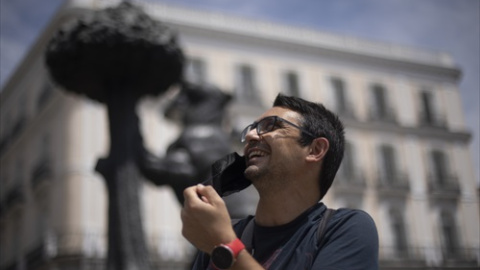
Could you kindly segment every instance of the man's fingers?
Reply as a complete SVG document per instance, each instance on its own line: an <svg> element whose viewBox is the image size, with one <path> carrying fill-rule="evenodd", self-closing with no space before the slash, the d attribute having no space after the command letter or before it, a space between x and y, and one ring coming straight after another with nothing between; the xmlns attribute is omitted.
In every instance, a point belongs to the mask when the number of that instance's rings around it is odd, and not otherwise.
<svg viewBox="0 0 480 270"><path fill-rule="evenodd" d="M211 204L215 204L213 203L220 201L218 200L223 201L221 198L212 186L205 186L201 184L197 185L197 190L198 194L202 199L202 200Z"/></svg>
<svg viewBox="0 0 480 270"><path fill-rule="evenodd" d="M198 202L200 200L199 196L197 192L197 186L192 186L187 188L186 188L183 193L184 197L184 205L186 205Z"/></svg>

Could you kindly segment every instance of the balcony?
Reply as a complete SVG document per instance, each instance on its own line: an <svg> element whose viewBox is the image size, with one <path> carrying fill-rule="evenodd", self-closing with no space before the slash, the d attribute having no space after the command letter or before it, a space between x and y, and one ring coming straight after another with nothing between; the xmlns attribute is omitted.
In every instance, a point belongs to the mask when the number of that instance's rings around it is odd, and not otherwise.
<svg viewBox="0 0 480 270"><path fill-rule="evenodd" d="M442 260L442 264L446 266L461 266L459 265L465 266L469 265L473 266L477 266L480 264L480 260L477 256L480 250L472 248L456 248L452 249L442 248L436 252L441 253Z"/></svg>
<svg viewBox="0 0 480 270"><path fill-rule="evenodd" d="M44 243L38 243L38 244L27 252L26 257L26 261L28 269L33 269L37 268L41 266L45 263L47 258L46 253L46 249Z"/></svg>
<svg viewBox="0 0 480 270"><path fill-rule="evenodd" d="M388 269L388 267L400 267L415 266L419 267L422 266L426 266L425 249L411 246L409 246L403 249L399 249L396 247L384 246L380 247L379 254L380 265L382 266L382 269Z"/></svg>
<svg viewBox="0 0 480 270"><path fill-rule="evenodd" d="M39 161L38 161L34 168L32 172L31 181L32 187L36 187L40 185L40 183L41 183L50 178L51 178L52 174L51 163L49 159L47 158L43 158Z"/></svg>
<svg viewBox="0 0 480 270"><path fill-rule="evenodd" d="M404 173L399 172L394 174L389 175L385 174L379 174L377 182L377 187L381 194L387 196L404 196L408 194L410 189L409 181L407 175Z"/></svg>
<svg viewBox="0 0 480 270"><path fill-rule="evenodd" d="M0 142L0 154L3 154L10 146L22 132L25 126L26 122L26 118L24 117L20 117L15 124L11 130L7 130L7 131L1 139Z"/></svg>
<svg viewBox="0 0 480 270"><path fill-rule="evenodd" d="M369 112L369 117L370 121L374 122L387 123L394 124L398 124L398 122L396 114L393 108L389 107L386 108L382 111L377 110L372 107Z"/></svg>
<svg viewBox="0 0 480 270"><path fill-rule="evenodd" d="M38 95L37 106L39 111L46 105L53 95L53 88L51 84L50 83L46 83L39 96Z"/></svg>
<svg viewBox="0 0 480 270"><path fill-rule="evenodd" d="M423 112L421 112L419 116L419 124L421 127L432 128L443 129L447 129L447 125L446 121L445 116L438 114L430 114Z"/></svg>
<svg viewBox="0 0 480 270"><path fill-rule="evenodd" d="M366 182L365 177L362 171L358 170L348 171L342 168L338 172L335 180L333 186L336 192L341 193L356 194L363 193L366 187Z"/></svg>
<svg viewBox="0 0 480 270"><path fill-rule="evenodd" d="M0 155L4 153L4 152L7 148L9 145L9 136L4 136L4 137L0 139Z"/></svg>
<svg viewBox="0 0 480 270"><path fill-rule="evenodd" d="M10 138L14 140L20 135L22 131L25 126L26 120L26 118L22 116L18 119L13 128L10 135Z"/></svg>
<svg viewBox="0 0 480 270"><path fill-rule="evenodd" d="M432 269L432 267L438 267L444 270L443 266L449 269L476 269L476 268L480 262L477 255L480 250L473 248L457 248L453 251L448 251L439 247L416 247L410 246L403 250L398 250L396 247L380 247L379 261L381 269L387 270L392 269Z"/></svg>
<svg viewBox="0 0 480 270"><path fill-rule="evenodd" d="M459 184L458 177L452 175L437 177L429 174L428 179L428 189L431 196L441 198L450 198L454 199L459 197L461 192Z"/></svg>
<svg viewBox="0 0 480 270"><path fill-rule="evenodd" d="M21 184L17 184L14 186L8 191L4 200L4 202L2 202L2 213L4 209L6 212L7 210L12 208L23 203L25 198L24 199L23 187Z"/></svg>
<svg viewBox="0 0 480 270"><path fill-rule="evenodd" d="M350 103L348 103L342 106L338 106L338 107L336 110L337 115L342 119L357 120L353 107Z"/></svg>

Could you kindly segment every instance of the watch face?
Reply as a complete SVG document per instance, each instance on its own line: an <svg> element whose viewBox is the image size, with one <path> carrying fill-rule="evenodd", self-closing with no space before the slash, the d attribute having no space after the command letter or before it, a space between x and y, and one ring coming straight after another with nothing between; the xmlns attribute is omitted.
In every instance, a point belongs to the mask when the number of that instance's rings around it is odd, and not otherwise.
<svg viewBox="0 0 480 270"><path fill-rule="evenodd" d="M215 266L216 267L220 269L226 269L230 268L233 264L234 260L233 252L227 247L223 246L216 246L212 252L211 257L212 262Z"/></svg>

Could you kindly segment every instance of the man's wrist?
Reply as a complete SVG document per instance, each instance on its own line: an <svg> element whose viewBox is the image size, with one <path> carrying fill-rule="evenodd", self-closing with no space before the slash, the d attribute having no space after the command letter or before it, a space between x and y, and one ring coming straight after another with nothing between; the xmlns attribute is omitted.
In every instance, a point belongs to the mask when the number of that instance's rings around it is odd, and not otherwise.
<svg viewBox="0 0 480 270"><path fill-rule="evenodd" d="M213 266L218 269L228 269L232 267L236 260L240 252L246 248L240 239L236 238L236 239L226 244L220 244L214 248L211 254L211 259Z"/></svg>

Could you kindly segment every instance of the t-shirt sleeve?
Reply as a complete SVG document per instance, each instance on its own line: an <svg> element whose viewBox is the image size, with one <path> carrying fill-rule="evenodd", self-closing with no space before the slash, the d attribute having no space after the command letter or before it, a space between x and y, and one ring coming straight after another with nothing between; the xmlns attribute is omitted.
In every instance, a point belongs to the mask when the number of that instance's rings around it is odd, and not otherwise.
<svg viewBox="0 0 480 270"><path fill-rule="evenodd" d="M314 260L312 269L319 270L353 270L357 269L374 270L378 269L378 233L374 221L366 212L359 210L347 210L339 209L336 214L328 224L327 231L324 237L326 241Z"/></svg>

